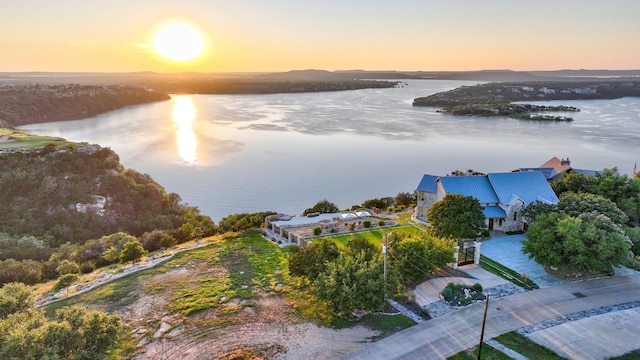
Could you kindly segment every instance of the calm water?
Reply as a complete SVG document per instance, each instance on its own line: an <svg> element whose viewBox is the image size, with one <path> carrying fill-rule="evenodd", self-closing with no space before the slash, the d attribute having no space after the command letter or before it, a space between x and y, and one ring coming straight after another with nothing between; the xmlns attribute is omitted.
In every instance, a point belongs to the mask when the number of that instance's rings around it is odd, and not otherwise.
<svg viewBox="0 0 640 360"><path fill-rule="evenodd" d="M261 95L200 95L178 96L169 101L130 107L84 120L29 125L20 128L37 134L58 136L74 141L95 143L115 149L125 166L149 174L169 191L178 193L186 203L199 207L202 213L211 216L216 222L228 214L269 210L297 214L325 198L343 208L377 197L394 196L399 192L413 192L424 173L439 175L468 168L485 172L507 171L513 168L538 166L553 156L570 158L575 168L596 169L618 167L621 173L631 174L635 160L640 160L640 97L614 100L566 101L560 103L580 108L582 112L567 114L576 120L570 123L521 121L505 118L454 117L437 113L434 108L411 107L413 98L475 83L458 81L408 81L406 86L393 89L369 89L345 92Z"/></svg>

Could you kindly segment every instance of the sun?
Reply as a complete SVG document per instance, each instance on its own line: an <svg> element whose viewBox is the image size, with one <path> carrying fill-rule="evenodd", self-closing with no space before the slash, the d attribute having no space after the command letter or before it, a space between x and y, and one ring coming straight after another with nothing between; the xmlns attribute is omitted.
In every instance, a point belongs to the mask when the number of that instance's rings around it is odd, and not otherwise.
<svg viewBox="0 0 640 360"><path fill-rule="evenodd" d="M204 42L202 36L192 27L186 24L176 22L165 25L156 32L153 44L156 51L163 57L170 60L181 62L192 60L198 57L201 53L204 46Z"/></svg>

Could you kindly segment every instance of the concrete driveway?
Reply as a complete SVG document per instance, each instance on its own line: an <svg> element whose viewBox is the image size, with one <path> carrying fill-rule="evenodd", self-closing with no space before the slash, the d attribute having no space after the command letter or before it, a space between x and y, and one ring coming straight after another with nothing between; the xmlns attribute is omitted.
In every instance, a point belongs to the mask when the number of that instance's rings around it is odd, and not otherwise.
<svg viewBox="0 0 640 360"><path fill-rule="evenodd" d="M543 267L522 252L522 242L525 238L524 234L511 235L506 235L498 233L492 233L491 239L481 241L481 254L521 274L525 274L541 288L560 285L564 282L547 274Z"/></svg>
<svg viewBox="0 0 640 360"><path fill-rule="evenodd" d="M629 324L638 324L639 311L633 310L621 312L615 310L620 304L634 302L631 306L636 309L640 306L640 275L619 276L562 285L540 289L492 300L488 312L484 339L488 340L501 334L529 326L537 327L552 322L547 330L539 329L528 335L532 340L543 344L557 353L572 359L603 359L621 355L637 347L637 327L629 327ZM385 360L390 359L443 359L478 344L484 306L481 302L430 320L365 346L344 358L351 359ZM600 316L593 316L577 321L569 321L563 326L553 326L556 319L592 309L600 309L610 307L611 312Z"/></svg>
<svg viewBox="0 0 640 360"><path fill-rule="evenodd" d="M505 332L528 327L533 329L526 336L531 340L544 346L569 359L593 359L601 360L621 355L638 348L636 338L640 330L640 273L629 269L618 269L614 277L575 283L568 283L549 276L542 266L521 252L524 235L497 235L482 242L481 253L515 271L527 274L541 289L491 300L485 341ZM349 359L442 359L477 344L483 304L476 304L430 320L375 343L364 346L361 350L345 357ZM485 288L502 284L503 280L479 267L471 265L461 268L475 279L447 278L425 283L416 289L416 300L427 303L437 301L439 291L451 280L482 283Z"/></svg>

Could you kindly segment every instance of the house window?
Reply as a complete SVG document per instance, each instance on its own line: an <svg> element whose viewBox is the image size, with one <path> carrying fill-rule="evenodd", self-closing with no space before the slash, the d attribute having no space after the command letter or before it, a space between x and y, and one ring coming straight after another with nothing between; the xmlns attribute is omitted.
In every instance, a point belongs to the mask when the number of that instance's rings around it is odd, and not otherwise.
<svg viewBox="0 0 640 360"><path fill-rule="evenodd" d="M514 212L513 217L513 221L517 221L517 219L518 213L516 212Z"/></svg>
<svg viewBox="0 0 640 360"><path fill-rule="evenodd" d="M498 220L498 225L501 227L503 223L503 219L501 218L499 219Z"/></svg>
<svg viewBox="0 0 640 360"><path fill-rule="evenodd" d="M420 192L421 197L421 201L424 201L424 192Z"/></svg>

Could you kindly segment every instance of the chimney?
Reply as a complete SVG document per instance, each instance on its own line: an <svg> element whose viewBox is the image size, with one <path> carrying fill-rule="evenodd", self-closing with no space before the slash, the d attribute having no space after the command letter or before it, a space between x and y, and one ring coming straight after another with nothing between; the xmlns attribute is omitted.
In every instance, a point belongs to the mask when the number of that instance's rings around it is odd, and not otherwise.
<svg viewBox="0 0 640 360"><path fill-rule="evenodd" d="M566 159L562 159L561 162L561 166L566 166L564 165L570 166L570 159L568 158Z"/></svg>

